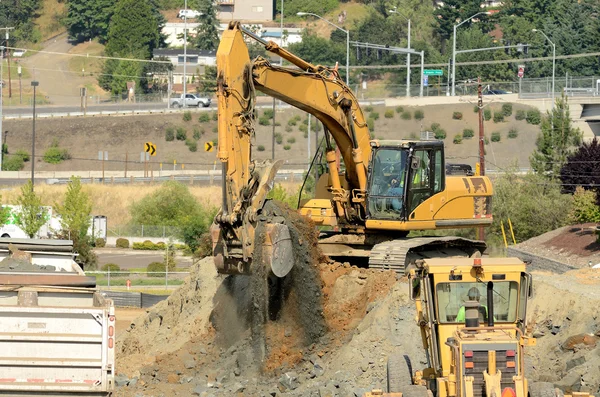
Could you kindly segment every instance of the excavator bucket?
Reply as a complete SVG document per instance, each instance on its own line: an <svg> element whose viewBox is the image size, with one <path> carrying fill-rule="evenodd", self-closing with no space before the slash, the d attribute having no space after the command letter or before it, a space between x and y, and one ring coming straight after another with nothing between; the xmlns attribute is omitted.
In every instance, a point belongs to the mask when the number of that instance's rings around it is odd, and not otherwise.
<svg viewBox="0 0 600 397"><path fill-rule="evenodd" d="M267 266L268 264L272 271L277 277L281 278L287 275L292 268L294 263L292 241L288 227L283 224L275 224L271 223L266 226L266 236L263 248L263 258L265 258Z"/></svg>

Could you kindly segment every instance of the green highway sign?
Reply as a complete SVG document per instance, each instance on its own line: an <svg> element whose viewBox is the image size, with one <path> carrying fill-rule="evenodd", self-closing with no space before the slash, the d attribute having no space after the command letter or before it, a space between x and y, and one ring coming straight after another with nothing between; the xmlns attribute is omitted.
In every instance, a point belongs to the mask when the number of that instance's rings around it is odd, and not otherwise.
<svg viewBox="0 0 600 397"><path fill-rule="evenodd" d="M424 75L431 76L443 76L443 70L439 69L424 69L423 72Z"/></svg>

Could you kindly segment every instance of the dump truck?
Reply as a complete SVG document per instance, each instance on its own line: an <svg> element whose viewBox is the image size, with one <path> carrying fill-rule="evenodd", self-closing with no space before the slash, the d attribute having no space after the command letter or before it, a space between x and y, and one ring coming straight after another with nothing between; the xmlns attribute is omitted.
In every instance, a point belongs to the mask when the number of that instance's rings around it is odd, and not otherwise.
<svg viewBox="0 0 600 397"><path fill-rule="evenodd" d="M76 262L71 241L61 240L10 239L0 238L0 344L0 396L108 396L114 389L115 353L115 314L113 302L97 291L95 277L88 277Z"/></svg>

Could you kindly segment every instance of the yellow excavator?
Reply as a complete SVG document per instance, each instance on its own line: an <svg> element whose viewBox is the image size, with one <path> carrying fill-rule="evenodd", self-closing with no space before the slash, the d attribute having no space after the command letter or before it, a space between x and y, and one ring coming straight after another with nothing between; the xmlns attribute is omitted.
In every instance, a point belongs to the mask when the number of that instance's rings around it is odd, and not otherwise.
<svg viewBox="0 0 600 397"><path fill-rule="evenodd" d="M252 156L255 115L255 91L260 91L315 116L323 124L327 170L317 179L314 197L300 202L299 212L308 217L322 230L319 242L323 253L331 257L367 262L369 267L394 270L403 275L419 259L444 256L476 256L486 248L483 242L454 237L426 237L406 238L410 231L482 227L492 223L491 209L492 185L486 176L445 176L444 143L437 140L379 140L371 138L365 117L357 99L335 69L309 63L272 42L267 42L244 28L237 22L232 22L224 32L217 53L218 143L217 156L222 165L222 206L211 229L215 262L218 272L226 274L249 274L253 257L259 255L276 277L284 277L293 267L292 239L284 216L267 216L263 210L276 173L283 161L255 161ZM269 52L283 58L294 66L286 67L275 65L265 58L250 59L246 39L257 41ZM340 152L342 168L338 164L336 149ZM260 236L255 232L260 224Z"/></svg>

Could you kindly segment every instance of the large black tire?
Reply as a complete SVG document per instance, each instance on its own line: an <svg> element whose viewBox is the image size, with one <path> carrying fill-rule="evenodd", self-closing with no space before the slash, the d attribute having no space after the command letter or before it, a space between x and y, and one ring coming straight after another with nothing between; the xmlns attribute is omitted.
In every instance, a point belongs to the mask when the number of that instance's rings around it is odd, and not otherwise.
<svg viewBox="0 0 600 397"><path fill-rule="evenodd" d="M387 366L387 388L389 393L396 392L402 392L408 386L412 385L412 368L409 357L407 355L397 354L393 354L388 357Z"/></svg>
<svg viewBox="0 0 600 397"><path fill-rule="evenodd" d="M528 388L529 388L528 393L529 397L564 397L564 393L559 389L555 388L553 384L549 382L532 382L534 383L529 383Z"/></svg>

